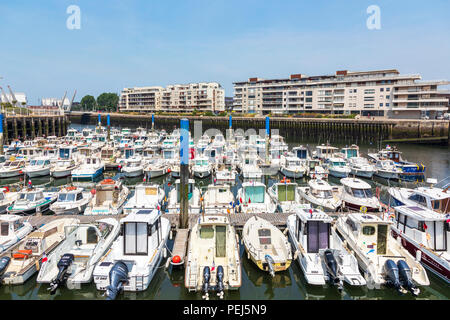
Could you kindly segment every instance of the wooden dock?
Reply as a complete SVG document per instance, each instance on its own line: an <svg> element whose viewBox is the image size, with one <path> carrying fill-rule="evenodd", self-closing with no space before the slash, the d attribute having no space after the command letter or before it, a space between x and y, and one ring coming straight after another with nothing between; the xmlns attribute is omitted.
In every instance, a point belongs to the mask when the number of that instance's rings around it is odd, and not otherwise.
<svg viewBox="0 0 450 320"><path fill-rule="evenodd" d="M178 264L184 264L184 260L186 255L189 232L189 229L177 229L173 247L172 254L172 258L176 256L180 256L180 263ZM176 265L179 263L172 263ZM169 260L172 261L172 259Z"/></svg>

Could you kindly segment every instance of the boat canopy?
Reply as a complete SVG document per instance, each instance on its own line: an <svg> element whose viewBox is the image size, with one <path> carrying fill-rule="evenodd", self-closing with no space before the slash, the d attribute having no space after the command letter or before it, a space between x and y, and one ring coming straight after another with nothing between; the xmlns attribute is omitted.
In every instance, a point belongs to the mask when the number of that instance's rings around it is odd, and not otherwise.
<svg viewBox="0 0 450 320"><path fill-rule="evenodd" d="M253 186L252 184L252 186L248 186L244 187L244 195L245 197L244 202L247 203L264 203L265 199L265 186L261 186L257 185Z"/></svg>

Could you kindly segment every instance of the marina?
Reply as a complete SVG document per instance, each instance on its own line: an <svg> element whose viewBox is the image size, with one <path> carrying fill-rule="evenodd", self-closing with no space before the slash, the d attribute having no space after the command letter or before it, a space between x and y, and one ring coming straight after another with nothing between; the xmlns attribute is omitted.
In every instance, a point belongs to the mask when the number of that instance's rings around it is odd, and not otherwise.
<svg viewBox="0 0 450 320"><path fill-rule="evenodd" d="M109 117L106 127L71 124L66 136L55 139L54 153L71 161L69 171L60 178L49 174L60 165L48 157L50 169L41 174L29 176L23 169L29 161L43 160L40 152L26 159L18 152L27 147L17 144L13 150L5 148L5 161L23 161L19 175L0 179L0 187L5 186L4 195L34 194L31 203L10 202L6 209L12 217L18 214L35 230L72 218L77 220L76 225L96 225L105 219L112 219L112 224L123 225L113 245L109 244L92 264L90 276L79 281L71 276L85 261L75 254L78 244L64 241L51 248L59 258L58 268L49 269L55 276L40 275L38 267L15 285L5 284L0 286L0 299L106 299L128 299L415 299L450 299L450 291L447 280L437 273L428 271L390 233L386 234L389 248L397 247L395 255L406 258L388 259L380 265L381 283L365 276L361 261L350 254L353 271L341 274L334 266L351 249L334 224L342 217L371 215L382 224L390 225L395 214L395 202L411 195L398 187L422 190L440 190L423 210L439 209L438 215L448 215L449 151L448 146L388 146L379 152L402 151L403 159L394 164L404 175L389 179L348 170L344 177L332 175L329 162L355 169L370 167L371 172L377 172L375 154L373 144L360 143L359 147L340 142L329 146L306 140L294 140L275 135L273 143L263 138L220 135L215 138L202 134L202 139L188 138L188 167L183 167L183 157L178 157L184 130L158 131L161 137L157 142L151 138L155 129L110 127ZM330 225L329 244L319 241L315 250L311 241L292 243L297 234L296 214L311 231L315 215ZM251 250L259 240L262 244L276 241L277 246L285 242L270 238L269 234L289 238L288 253L281 254L279 246L261 256ZM402 278L387 279L389 271L398 266L402 275L413 269L413 281L407 282ZM321 280L311 280L312 264L302 264L309 259L320 262L315 267L323 274ZM244 234L250 225L255 228L259 221L264 222L247 241ZM148 224L148 241L140 238L140 224ZM14 244L1 255L7 257L17 253L20 244ZM398 166L421 163L415 173ZM204 260L202 251L212 247L214 255ZM415 152L418 147L429 153L425 159ZM100 161L104 149L113 156ZM321 222L317 222L318 236L322 231ZM134 223L136 231L125 231ZM208 174L197 174L203 170L207 165ZM28 249L19 249L21 254L28 254ZM406 206L421 206L407 201ZM143 259L135 254L142 249ZM421 279L415 275L421 267ZM129 174L135 166L138 173ZM188 214L183 218L184 204ZM147 154L151 142L153 151ZM224 173L233 173L233 179ZM187 201L183 204L183 191Z"/></svg>

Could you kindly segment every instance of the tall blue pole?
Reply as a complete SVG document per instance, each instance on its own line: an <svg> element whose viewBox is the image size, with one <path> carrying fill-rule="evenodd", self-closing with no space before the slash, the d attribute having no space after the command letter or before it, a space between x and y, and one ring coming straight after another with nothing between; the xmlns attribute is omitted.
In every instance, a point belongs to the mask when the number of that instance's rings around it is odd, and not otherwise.
<svg viewBox="0 0 450 320"><path fill-rule="evenodd" d="M101 115L99 112L98 117L98 124L100 128L101 125Z"/></svg>
<svg viewBox="0 0 450 320"><path fill-rule="evenodd" d="M180 122L180 201L180 228L187 228L189 223L188 218L188 198L189 176L189 119L181 119Z"/></svg>
<svg viewBox="0 0 450 320"><path fill-rule="evenodd" d="M229 119L229 129L232 129L232 117L230 114Z"/></svg>
<svg viewBox="0 0 450 320"><path fill-rule="evenodd" d="M152 114L152 130L154 130L154 114Z"/></svg>
<svg viewBox="0 0 450 320"><path fill-rule="evenodd" d="M107 139L109 142L110 138L110 114L108 114L107 117Z"/></svg>

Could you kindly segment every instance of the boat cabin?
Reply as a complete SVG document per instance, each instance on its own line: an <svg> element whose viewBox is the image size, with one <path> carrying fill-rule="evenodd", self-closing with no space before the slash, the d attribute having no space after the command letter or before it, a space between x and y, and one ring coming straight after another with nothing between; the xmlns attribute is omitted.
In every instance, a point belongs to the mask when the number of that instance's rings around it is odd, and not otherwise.
<svg viewBox="0 0 450 320"><path fill-rule="evenodd" d="M332 157L337 152L338 148L330 146L320 145L321 146L316 146L316 155L315 155L317 158L324 159Z"/></svg>
<svg viewBox="0 0 450 320"><path fill-rule="evenodd" d="M435 212L432 210L419 206L408 206L404 205L395 207L395 219L394 224L398 230L415 241L435 251L447 251L450 246L450 224L446 216Z"/></svg>
<svg viewBox="0 0 450 320"><path fill-rule="evenodd" d="M369 256L382 255L386 255L388 251L388 241L390 226L392 222L383 220L377 216L370 214L352 213L347 216L346 223L348 230L352 233L358 247L362 249Z"/></svg>
<svg viewBox="0 0 450 320"><path fill-rule="evenodd" d="M356 145L351 145L353 146L342 148L341 148L340 152L346 160L354 157L359 157L359 147Z"/></svg>
<svg viewBox="0 0 450 320"><path fill-rule="evenodd" d="M450 192L447 188L445 191L439 188L430 188L418 187L412 191L412 194L407 199L413 201L418 204L442 214L450 214Z"/></svg>
<svg viewBox="0 0 450 320"><path fill-rule="evenodd" d="M12 236L15 236L18 230L24 226L23 222L22 217L16 215L4 214L5 215L0 215L0 244L3 243L2 238L8 238ZM3 193L0 194L3 196Z"/></svg>
<svg viewBox="0 0 450 320"><path fill-rule="evenodd" d="M17 153L18 157L29 158L33 157L40 156L42 155L43 151L42 149L35 147L25 147L20 149L19 149Z"/></svg>
<svg viewBox="0 0 450 320"><path fill-rule="evenodd" d="M287 182L281 182L274 184L273 188L274 188L275 193L279 202L291 202L295 201L297 183L291 183L289 179L285 181Z"/></svg>
<svg viewBox="0 0 450 320"><path fill-rule="evenodd" d="M74 155L78 153L78 149L76 146L72 146L71 145L67 146L63 146L58 148L58 157L61 159L70 159L74 157Z"/></svg>
<svg viewBox="0 0 450 320"><path fill-rule="evenodd" d="M303 246L308 253L317 253L321 250L328 249L330 246L331 224L333 219L322 211L318 209L297 208L296 211L295 236L297 241Z"/></svg>
<svg viewBox="0 0 450 320"><path fill-rule="evenodd" d="M316 179L317 180L310 180L308 183L309 187L309 191L315 198L322 199L332 199L333 197L333 187L332 187L327 183L325 181ZM337 188L339 187L335 187L335 191Z"/></svg>
<svg viewBox="0 0 450 320"><path fill-rule="evenodd" d="M71 187L67 187L63 189L58 193L57 203L58 202L74 202L79 201L83 199L83 193L81 188Z"/></svg>
<svg viewBox="0 0 450 320"><path fill-rule="evenodd" d="M18 193L17 202L37 202L37 201L45 199L45 197L42 191L43 190L28 189L24 189Z"/></svg>
<svg viewBox="0 0 450 320"><path fill-rule="evenodd" d="M266 186L262 183L244 183L243 186L243 193L244 199L242 199L244 205L245 204L252 204L265 203Z"/></svg>
<svg viewBox="0 0 450 320"><path fill-rule="evenodd" d="M194 179L189 179L188 184L188 200L191 200L192 198L194 189L195 181ZM175 186L177 193L177 202L179 203L181 202L180 185L180 179L177 179L175 182Z"/></svg>
<svg viewBox="0 0 450 320"><path fill-rule="evenodd" d="M130 159L128 158L134 157L135 153L135 151L136 151L134 147L125 147L123 151L123 155L125 159Z"/></svg>
<svg viewBox="0 0 450 320"><path fill-rule="evenodd" d="M119 237L122 237L122 243L123 255L130 256L149 255L155 251L163 240L161 220L161 213L157 210L142 209L120 220L120 230ZM131 271L134 261L130 261L124 261Z"/></svg>
<svg viewBox="0 0 450 320"><path fill-rule="evenodd" d="M298 146L300 147L294 147L292 150L293 153L295 157L296 157L303 160L307 160L309 157L309 152L307 148L302 146Z"/></svg>
<svg viewBox="0 0 450 320"><path fill-rule="evenodd" d="M355 178L344 178L340 180L344 190L346 193L357 198L370 198L374 197L373 192L372 194L371 186L363 180Z"/></svg>

